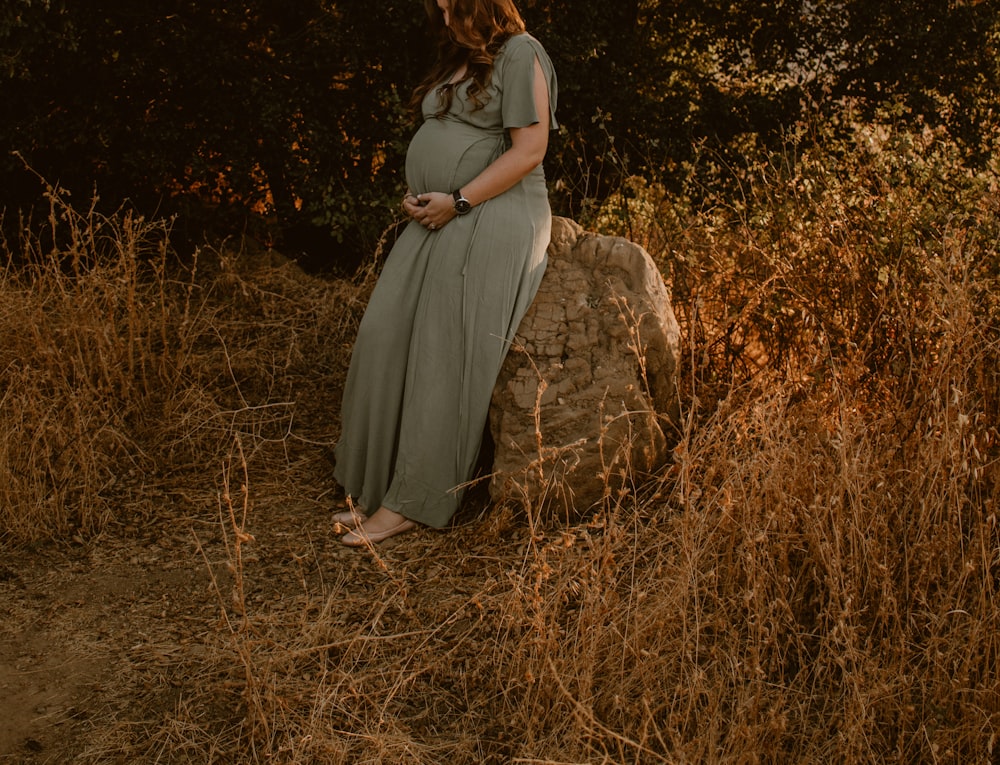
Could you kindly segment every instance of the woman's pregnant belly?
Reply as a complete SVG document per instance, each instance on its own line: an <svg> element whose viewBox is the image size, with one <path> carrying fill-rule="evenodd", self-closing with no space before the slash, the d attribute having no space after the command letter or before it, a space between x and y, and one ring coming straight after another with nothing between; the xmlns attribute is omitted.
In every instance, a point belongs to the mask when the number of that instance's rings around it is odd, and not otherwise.
<svg viewBox="0 0 1000 765"><path fill-rule="evenodd" d="M472 180L504 151L503 132L491 132L455 120L430 118L426 120L414 136L408 148L406 158L406 178L409 189L415 193L435 191L450 192Z"/></svg>

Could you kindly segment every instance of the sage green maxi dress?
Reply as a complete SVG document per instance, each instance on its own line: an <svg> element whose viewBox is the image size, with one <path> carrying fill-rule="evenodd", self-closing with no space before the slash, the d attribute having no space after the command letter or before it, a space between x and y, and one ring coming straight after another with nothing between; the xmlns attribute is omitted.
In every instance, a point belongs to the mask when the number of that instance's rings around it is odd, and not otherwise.
<svg viewBox="0 0 1000 765"><path fill-rule="evenodd" d="M341 437L335 449L335 478L369 515L382 506L434 528L446 525L457 509L478 456L493 388L509 344L542 279L551 229L551 215L542 167L538 167L512 188L433 232L411 220L390 252L359 327L343 397ZM510 37L496 58L484 108L475 111L467 96L468 81L457 86L451 109L439 119L440 94L433 88L422 102L424 121L409 145L406 160L406 180L412 193L451 192L472 180L511 145L506 130L539 123L533 95L536 58L540 63L549 87L551 128L555 128L557 81L551 61L538 41L526 33Z"/></svg>

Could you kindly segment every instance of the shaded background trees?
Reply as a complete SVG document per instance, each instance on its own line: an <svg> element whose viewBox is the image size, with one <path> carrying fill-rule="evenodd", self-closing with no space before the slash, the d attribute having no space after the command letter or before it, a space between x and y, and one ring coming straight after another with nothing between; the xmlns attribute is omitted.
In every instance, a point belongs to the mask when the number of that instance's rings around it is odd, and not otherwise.
<svg viewBox="0 0 1000 765"><path fill-rule="evenodd" d="M109 208L127 198L146 214L178 214L176 226L196 241L204 235L247 231L294 254L307 253L317 266L347 268L370 252L399 198L403 152L413 128L404 106L431 53L418 3L378 0L363 3L311 0L290 5L272 0L169 0L150 6L111 0L8 0L0 12L1 181L7 218L39 206L41 188L35 173L82 196L95 189ZM892 101L900 117L946 126L974 162L984 151L983 134L997 122L999 24L993 2L920 3L915 0L769 3L573 0L524 0L521 4L531 30L547 44L561 76L560 131L546 160L557 212L573 215L619 189L630 172L676 182L698 146L709 148L731 163L741 163L748 145L776 148L788 128L805 117L827 119L848 107L862 113Z"/></svg>

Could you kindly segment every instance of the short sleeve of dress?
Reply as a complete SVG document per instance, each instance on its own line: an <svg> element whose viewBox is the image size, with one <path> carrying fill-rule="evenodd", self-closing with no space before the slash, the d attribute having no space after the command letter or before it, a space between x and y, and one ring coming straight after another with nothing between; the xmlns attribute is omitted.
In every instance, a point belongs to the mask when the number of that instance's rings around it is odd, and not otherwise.
<svg viewBox="0 0 1000 765"><path fill-rule="evenodd" d="M520 34L508 40L498 62L502 107L502 121L504 129L525 127L539 122L540 118L535 105L534 92L535 60L539 61L548 86L550 107L549 121L551 130L558 128L555 116L557 97L557 81L553 65L541 44L528 34Z"/></svg>

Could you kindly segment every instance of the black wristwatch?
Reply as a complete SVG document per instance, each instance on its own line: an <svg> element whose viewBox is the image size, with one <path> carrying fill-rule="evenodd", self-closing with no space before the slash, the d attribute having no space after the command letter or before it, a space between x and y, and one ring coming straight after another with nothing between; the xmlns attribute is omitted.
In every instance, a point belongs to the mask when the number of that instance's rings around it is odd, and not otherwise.
<svg viewBox="0 0 1000 765"><path fill-rule="evenodd" d="M473 205L461 194L461 189L457 189L453 192L454 204L454 209L458 215L464 215L471 211Z"/></svg>

